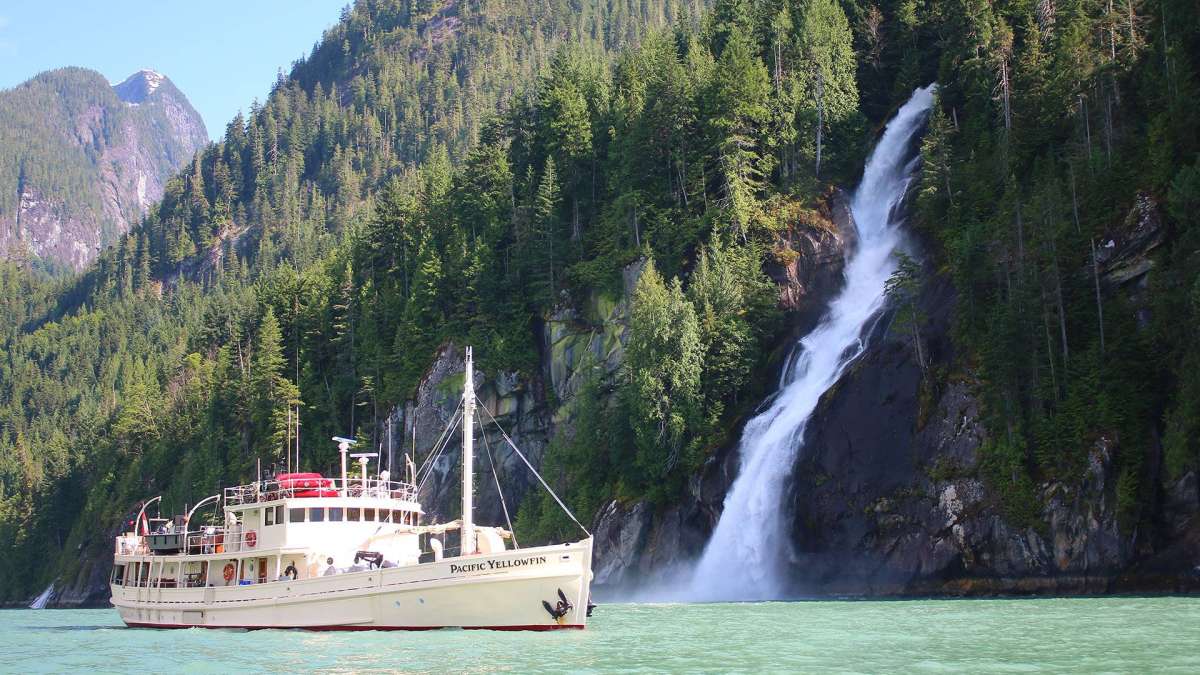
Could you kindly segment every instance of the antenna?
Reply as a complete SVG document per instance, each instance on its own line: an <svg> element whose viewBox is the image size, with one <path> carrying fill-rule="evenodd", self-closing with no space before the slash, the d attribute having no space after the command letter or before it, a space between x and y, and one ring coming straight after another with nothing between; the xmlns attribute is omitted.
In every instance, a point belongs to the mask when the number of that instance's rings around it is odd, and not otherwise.
<svg viewBox="0 0 1200 675"><path fill-rule="evenodd" d="M367 467L371 457L379 457L379 453L355 453L350 455L350 457L354 458L361 464L361 483L363 491L365 492L368 486L367 473Z"/></svg>
<svg viewBox="0 0 1200 675"><path fill-rule="evenodd" d="M332 440L338 444L339 451L341 455L341 496L346 496L347 486L347 474L348 470L347 461L347 454L350 449L358 444L356 440L340 437L333 437Z"/></svg>

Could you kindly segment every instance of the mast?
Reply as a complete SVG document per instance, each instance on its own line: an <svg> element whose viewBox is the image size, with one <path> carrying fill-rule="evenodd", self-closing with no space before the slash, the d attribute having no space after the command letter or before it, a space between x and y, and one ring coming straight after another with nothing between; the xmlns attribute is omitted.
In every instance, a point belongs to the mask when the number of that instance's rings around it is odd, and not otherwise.
<svg viewBox="0 0 1200 675"><path fill-rule="evenodd" d="M476 540L473 519L473 435L474 417L476 404L473 379L473 355L472 348L468 346L465 350L465 369L463 403L463 447L462 482L461 555L473 554L476 550Z"/></svg>

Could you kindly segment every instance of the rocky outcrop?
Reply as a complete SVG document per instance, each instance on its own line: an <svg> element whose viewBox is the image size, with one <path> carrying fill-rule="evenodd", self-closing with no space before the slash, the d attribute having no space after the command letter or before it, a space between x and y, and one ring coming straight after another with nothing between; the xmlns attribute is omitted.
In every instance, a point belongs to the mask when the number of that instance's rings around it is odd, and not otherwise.
<svg viewBox="0 0 1200 675"><path fill-rule="evenodd" d="M613 500L600 510L593 523L595 572L595 587L598 598L639 594L647 589L668 590L680 578L679 571L700 555L721 513L724 497L737 472L738 450L736 443L719 449L707 460L678 503L658 510L646 501L626 504ZM816 211L791 219L779 239L776 261L765 269L780 288L780 307L788 313L792 329L782 336L781 348L776 350L778 369L788 352L786 346L813 324L842 283L845 260L857 240L847 194L835 189ZM627 298L631 287L627 277Z"/></svg>
<svg viewBox="0 0 1200 675"><path fill-rule="evenodd" d="M427 522L447 522L460 516L461 462L460 426L441 454L434 454L435 446L448 426L461 400L464 366L462 349L455 345L445 345L418 388L415 398L393 413L389 420L391 452L399 468L406 454L412 456L417 467L430 466L428 478L422 483L419 498L427 515ZM491 412L499 424L535 467L539 465L551 433L550 411L534 385L513 373L492 373L476 367L476 391L481 408ZM500 431L481 409L476 438L476 520L481 523L504 525L504 508L492 477L492 461L512 519L516 517L516 508L535 479L508 445Z"/></svg>
<svg viewBox="0 0 1200 675"><path fill-rule="evenodd" d="M802 595L854 594L867 595L1088 593L1147 588L1146 578L1126 575L1139 558L1136 535L1119 523L1116 505L1116 473L1113 442L1100 438L1092 449L1084 473L1035 486L1037 512L1027 525L1006 520L1001 500L980 474L980 451L986 439L971 375L959 373L939 385L919 368L908 336L891 335L885 322L878 327L870 350L821 401L805 436L803 454L793 469L790 501L793 592ZM947 280L934 279L921 299L929 319L927 351L936 367L954 364L948 333L955 297ZM1154 590L1200 589L1200 571L1180 562L1199 548L1187 545L1180 551L1159 558L1163 581ZM1198 515L1186 476L1179 484L1176 528L1186 532Z"/></svg>
<svg viewBox="0 0 1200 675"><path fill-rule="evenodd" d="M850 207L849 195L839 189L833 189L814 211L800 211L779 235L775 260L764 269L779 287L780 307L789 312L801 313L822 307L826 299L841 286L846 259L856 244L857 236Z"/></svg>
<svg viewBox="0 0 1200 675"><path fill-rule="evenodd" d="M13 199L0 199L0 255L19 257L31 255L55 265L82 270L100 250L136 224L162 196L168 179L208 142L204 123L185 97L163 74L142 70L113 88L97 73L78 68L46 73L0 96L0 139L19 133L25 116L34 115L41 136L0 145L0 175L16 184L0 186Z"/></svg>
<svg viewBox="0 0 1200 675"><path fill-rule="evenodd" d="M1166 230L1163 223L1161 210L1156 200L1148 193L1138 192L1134 205L1119 228L1097 244L1096 258L1103 281L1110 286L1120 286L1142 281L1153 268L1155 263L1152 254L1166 241Z"/></svg>

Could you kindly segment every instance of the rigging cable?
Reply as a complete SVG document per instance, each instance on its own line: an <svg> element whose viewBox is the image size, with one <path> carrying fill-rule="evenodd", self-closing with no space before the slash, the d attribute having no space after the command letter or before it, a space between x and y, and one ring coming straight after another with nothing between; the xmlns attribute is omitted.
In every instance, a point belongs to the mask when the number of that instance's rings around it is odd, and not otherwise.
<svg viewBox="0 0 1200 675"><path fill-rule="evenodd" d="M440 447L433 448L430 455L427 459L422 468L425 469L425 475L419 479L418 485L416 487L418 495L425 483L433 473L434 463L449 444L449 438L450 434L447 434L445 442L441 443ZM461 421L460 416L456 415L451 421L447 429L452 433L458 426Z"/></svg>
<svg viewBox="0 0 1200 675"><path fill-rule="evenodd" d="M582 524L565 504L552 489L536 469L530 463L501 426L495 419L491 412L486 406L481 403L478 405L488 416L491 421L500 431L504 439L510 447L529 469L552 497L568 516L587 536L592 537L591 533Z"/></svg>
<svg viewBox="0 0 1200 675"><path fill-rule="evenodd" d="M489 463L508 529L511 534L515 550L520 548L510 517L505 498L499 482L492 452L487 437L486 431L483 426L483 421L481 417L479 420L479 426L489 461Z"/></svg>
<svg viewBox="0 0 1200 675"><path fill-rule="evenodd" d="M448 443L453 431L457 426L462 410L462 402L460 401L459 407L455 410L442 433L431 447L430 453L417 471L416 476L419 484L423 484L424 480L421 475L428 472L432 469L432 463L443 450Z"/></svg>

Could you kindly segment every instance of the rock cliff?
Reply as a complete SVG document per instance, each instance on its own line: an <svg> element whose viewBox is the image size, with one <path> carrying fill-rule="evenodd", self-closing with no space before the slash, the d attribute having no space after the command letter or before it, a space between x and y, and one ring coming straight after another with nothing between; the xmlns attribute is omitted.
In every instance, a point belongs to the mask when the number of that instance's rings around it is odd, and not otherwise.
<svg viewBox="0 0 1200 675"><path fill-rule="evenodd" d="M112 88L97 72L73 68L45 73L13 89L0 92L0 164L0 255L11 257L35 256L51 266L82 270L100 250L136 224L163 195L166 182L208 141L203 121L180 91L164 75L144 69Z"/></svg>
<svg viewBox="0 0 1200 675"><path fill-rule="evenodd" d="M920 297L927 371L919 367L909 334L893 332L888 314L874 327L867 351L822 399L807 430L799 460L787 470L791 481L786 505L791 523L790 540L786 542L795 596L848 595L886 596L1098 593L1124 591L1195 591L1200 589L1200 495L1194 471L1166 486L1158 531L1142 532L1120 522L1116 506L1116 441L1102 437L1094 443L1082 475L1037 484L1033 519L1019 524L1006 517L1000 496L988 485L980 470L981 450L987 439L975 375L956 358L950 336L957 297L950 281L927 269L928 278ZM702 552L737 471L737 448L726 448L714 455L692 482L682 503L657 511L648 504L609 503L596 517L596 585L599 598L666 593ZM1137 300L1154 265L1152 252L1164 241L1155 201L1143 195L1128 215L1123 229L1102 245L1097 255L1101 282L1123 289L1134 297L1133 312L1147 311ZM796 265L774 278L786 282L807 266ZM830 245L813 248L810 254L830 256ZM784 283L782 302L805 295L790 292Z"/></svg>

